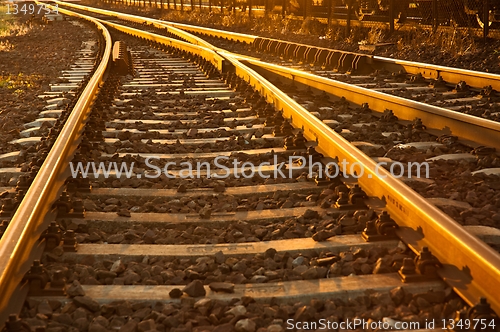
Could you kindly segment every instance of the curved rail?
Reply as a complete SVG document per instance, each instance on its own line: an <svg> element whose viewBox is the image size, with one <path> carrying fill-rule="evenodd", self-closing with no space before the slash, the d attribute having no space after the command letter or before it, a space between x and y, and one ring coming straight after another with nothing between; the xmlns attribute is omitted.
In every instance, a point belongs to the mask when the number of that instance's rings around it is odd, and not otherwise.
<svg viewBox="0 0 500 332"><path fill-rule="evenodd" d="M56 3L77 9L84 10L98 14L110 16L139 23L146 23L155 25L157 27L173 27L190 32L251 44L264 43L270 52L285 50L284 45L289 45L301 50L299 55L306 60L314 59L314 54L319 57L319 52L326 51L368 57L368 60L374 68L385 68L391 71L396 72L402 70L410 74L422 74L425 78L434 79L441 77L447 82L455 84L461 81L466 81L467 84L475 88L483 88L486 86L491 85L493 89L500 91L500 75L435 65L388 58L335 50L276 39L264 38L254 35L232 32L223 30L177 23L132 15L98 8L65 2L55 1ZM276 48L280 45L282 45L280 49Z"/></svg>
<svg viewBox="0 0 500 332"><path fill-rule="evenodd" d="M260 61L249 57L239 56L240 60L264 70L306 85L339 97L343 96L349 101L359 105L367 102L372 110L382 113L387 109L391 109L400 120L413 120L418 117L424 122L429 129L442 130L447 127L451 134L465 140L500 149L500 123L498 122L461 113L416 101L371 90L326 78L302 71ZM218 52L223 56L227 52Z"/></svg>
<svg viewBox="0 0 500 332"><path fill-rule="evenodd" d="M68 170L70 161L77 146L77 142L83 132L83 128L95 96L102 80L110 58L112 46L110 33L102 24L90 17L85 18L93 22L102 33L106 42L105 48L102 60L87 86L82 93L62 129L47 157L8 226L0 242L0 319L3 323L7 317L9 302L27 270L30 255L42 232L45 219L50 210L52 205L58 197L60 189L66 179L65 174ZM72 12L59 8L59 12L69 15L74 15Z"/></svg>
<svg viewBox="0 0 500 332"><path fill-rule="evenodd" d="M304 136L308 139L317 141L319 150L325 155L345 160L350 164L359 166L354 169L359 176L358 181L368 195L382 198L386 203L386 208L398 225L403 226L398 235L417 253L426 245L444 265L439 272L442 278L461 296L471 305L476 304L481 297L487 297L496 312L500 312L500 255L445 214L402 182L383 170L377 174L378 167L372 159L360 151L281 91L275 88L262 77L249 75L246 68L243 64L237 70L238 75L250 81L253 86L267 92L269 102L273 102L279 109L283 109L284 116L291 118L294 126L304 129Z"/></svg>
<svg viewBox="0 0 500 332"><path fill-rule="evenodd" d="M344 97L349 101L359 105L363 103L368 103L371 109L382 113L387 108L391 109L399 119L412 120L417 117L422 119L428 127L440 130L447 128L455 135L462 139L475 142L481 145L491 146L500 150L500 123L457 112L411 100L351 85L290 68L263 62L251 57L241 55L237 55L214 46L200 38L170 26L171 23L158 20L73 4L66 4L70 7L110 16L138 23L148 23L160 28L167 28L169 32L194 44L206 47L224 56L232 55L240 61L244 60L255 67L259 67L279 75L335 95ZM467 78L469 85L479 86L490 85L500 91L500 75L496 75L434 65L423 64L400 60L374 57L365 61L375 61L379 59L396 71L402 67L409 73L422 73L427 77L436 78L440 76L448 82L456 83ZM274 42L274 47L279 47L281 41L259 38L255 41L262 43L267 41L268 45ZM306 46L298 46L302 53L308 53ZM199 31L211 30L220 31L201 27ZM372 63L374 67L379 66Z"/></svg>
<svg viewBox="0 0 500 332"><path fill-rule="evenodd" d="M500 255L445 214L399 180L393 177L385 170L380 170L372 159L354 147L342 137L306 110L290 97L274 86L260 74L240 61L241 56L218 50L220 54L233 66L236 73L264 95L269 103L273 103L277 109L281 109L286 117L290 119L295 127L303 128L305 137L318 142L318 150L332 158L344 159L352 165L357 165L354 170L359 174L358 181L369 195L377 197L385 201L387 210L391 216L401 227L398 235L415 251L419 251L426 245L444 265L439 271L442 278L472 306L482 297L487 297L494 311L500 312ZM135 33L139 33L141 38L157 42L163 39L170 39L152 33L133 29ZM131 28L113 23L106 23L123 32L130 31ZM177 40L171 40L170 43L183 43ZM192 45L193 48L204 49L200 46Z"/></svg>

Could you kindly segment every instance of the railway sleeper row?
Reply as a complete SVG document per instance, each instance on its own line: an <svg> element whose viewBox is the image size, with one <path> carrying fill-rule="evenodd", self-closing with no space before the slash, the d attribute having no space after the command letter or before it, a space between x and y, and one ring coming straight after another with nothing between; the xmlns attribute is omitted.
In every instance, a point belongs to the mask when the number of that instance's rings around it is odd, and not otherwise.
<svg viewBox="0 0 500 332"><path fill-rule="evenodd" d="M232 33L210 29L195 30L196 27L174 24L181 29L192 30L195 34L203 37L212 43L226 49L253 56L262 57L262 50L271 56L264 55L266 60L307 71L339 81L425 103L451 110L492 120L498 121L500 115L497 92L492 86L499 87L494 77L485 78L485 84L480 86L478 78L471 78L472 86L467 84L471 71L466 74L460 72L454 73L453 69L428 66L420 64L413 64L408 62L375 57L370 55L329 49L285 41L246 35L243 39L239 34L235 34L234 38L226 37ZM168 28L169 24L133 21L125 21L129 17L125 15L119 21L173 38L188 41L176 31ZM248 40L254 40L249 45Z"/></svg>
<svg viewBox="0 0 500 332"><path fill-rule="evenodd" d="M348 179L335 178L309 186L305 182L264 184L252 189L226 187L225 183L204 183L211 189L197 190L198 184L182 183L171 192L150 191L152 208L162 203L161 196L181 198L198 198L191 206L199 214L176 215L177 224L188 239L187 246L156 243L155 231L143 227L152 221L155 225L164 224L165 211L138 215L141 219L134 232L126 232L129 239L136 239L139 244L120 244L125 238L114 246L109 244L111 237L95 231L79 239L103 244L77 244L75 233L84 234L93 224L81 218L93 212L85 212L83 206L104 197L106 206L121 204L120 197L145 197L145 189L107 189L104 182L91 189L87 180L76 181L72 193L65 192L57 204L60 225L53 224L44 235L49 249L42 260L50 279L38 261L27 276L31 283L32 293L42 297L29 299L23 313L32 318L24 323L47 328L63 329L81 319L77 328L147 330L152 329L181 331L193 329L202 331L213 325L222 330L253 331L267 326L267 330L278 330L292 315L296 321L329 316L335 321L359 317L375 320L406 306L406 321L421 321L449 315L464 305L440 282L402 283L401 279L428 279L427 275L434 275L439 264L426 248L417 257L396 241L383 239L393 236L396 226L387 214L381 213L380 202L366 202L362 190ZM272 111L265 102L258 107L256 102L263 102L242 80L226 74L227 85L238 90L248 92L244 98L223 88L210 97L211 89L197 89L197 81L189 78L195 71L190 69L187 74L168 66L191 67L178 59L162 61L143 61L140 56L133 56L135 70L153 80L146 89L159 88L166 91L151 93L142 89L139 82L122 83L118 76L108 78L94 107L91 118L92 127L87 127L75 161L84 162L96 157L113 158L118 161L141 157L141 151L133 150L137 139L129 141L126 153L103 153L103 146L118 141L105 141L103 133L116 113L126 113L137 107L146 112L144 102L128 107L140 95L155 103L180 106L181 111L165 112L183 119L182 105L184 101L207 102L216 107L211 112L224 115L222 121L206 115L202 120L209 124L230 122L236 142L243 148L237 154L248 160L247 145L252 145L254 133L240 139L236 128L248 120L236 117L226 121L226 115L239 114L237 104L247 103L253 116L246 126L261 125L279 135L285 133L285 140L268 138L269 147L254 150L255 155L266 154L264 158L292 151L307 154L312 157L321 158L311 145L283 119L279 126L274 115L271 122L264 114ZM288 234L293 238L264 241L250 241L243 221L231 234L235 243L195 243L203 239L205 230L192 224L197 223L216 229L221 223L213 220L226 217L233 225L237 212L233 216L224 211L213 211L206 203L225 195L236 197L239 206L251 203L238 211L243 213L254 203L257 211L263 210L266 204L280 208L280 213L267 212L272 223L281 212L281 218L296 217L299 210L298 223L313 227L307 231L313 239L295 239L298 234ZM194 157L211 158L221 147L215 142L199 144L210 151L198 151L197 144L178 144ZM382 242L365 242L360 236L336 235L335 226L354 226L352 222L364 225L365 241L373 236ZM180 88L155 80L164 78L162 72L182 77L187 85ZM191 126L183 128L182 119L180 128L169 128L173 123L158 121L149 124L165 127L168 132L187 136ZM132 214L116 211L114 221L119 228L131 223ZM110 228L114 235L122 235L107 222L100 219L105 214L110 222L113 218L109 212L95 216L95 224ZM469 311L472 316L489 314L488 305L483 300L480 305ZM216 77L218 72L208 63L192 57L191 61L201 63L209 77ZM73 299L69 301L56 297L50 302L47 293L65 290ZM360 259L359 268L364 275L377 271L376 276L355 276L357 268L340 265ZM308 225L307 219L325 220L325 230L317 232L313 225ZM322 195L331 196L318 213L313 204ZM137 119L129 122L131 130L138 123L145 132L149 123ZM225 273L234 272L230 280L212 280ZM366 292L366 283L377 284L372 295ZM266 202L252 202L256 194L268 197ZM117 276L128 271L127 283L140 285L125 287L125 279ZM231 112L217 109L217 103L231 107ZM16 327L19 322L14 316L6 327ZM282 195L293 206L282 208L287 201L277 203ZM155 58L159 53L147 51L147 59ZM348 277L322 279L330 274ZM277 306L295 299L300 300L292 304ZM73 283L65 288L64 277ZM447 300L446 305L439 305L437 299ZM258 212L254 217L257 222L263 219ZM191 138L196 139L198 132L191 131ZM415 270L423 271L423 276L418 278ZM348 288L349 297L341 296ZM150 137L144 144L154 144ZM199 237L189 239L190 232ZM201 296L209 297L201 300L192 299ZM176 158L170 154L161 159ZM330 312L341 309L343 314ZM236 242L243 237L246 242ZM309 194L302 194L305 187ZM292 242L296 249L291 251Z"/></svg>
<svg viewBox="0 0 500 332"><path fill-rule="evenodd" d="M44 270L37 261L27 277L31 286L30 294L39 296L32 297L30 302L32 306L36 305L37 319L44 316L57 317L55 321L61 324L67 319L71 310L74 317L80 309L102 313L88 324L97 324L107 328L111 318L116 329L122 324L129 327L135 324L152 325L157 329L168 328L175 330L175 325L182 323L181 317L159 319L146 317L140 323L132 319L127 322L114 316L114 311L123 312L128 305L133 310L135 306L127 301L141 301L140 309L134 312L153 312L149 307L155 304L157 311L162 305L155 302L178 302L173 299L184 293L194 297L205 295L212 300L189 301L184 299L180 302L183 307L203 308L199 313L195 313L194 319L185 323L192 325L208 322L200 317L207 310L215 310L219 305L221 314L210 315L208 323L223 323L227 329L234 323L236 329L250 328L262 324L256 319L251 320L252 311L260 312L255 305L250 306L253 301L268 303L268 314L275 326L270 329L276 329L284 323L284 318L275 318L271 315L276 311L275 306L283 302L287 302L293 296L295 287L302 290L295 296L300 296L302 302L306 306L300 306L297 311L291 309L294 313L294 319L303 319L309 316L311 311L321 311L321 300L334 297L336 301L349 301L351 297L366 296L365 285L367 281L364 276L350 287L351 281L341 277L329 284L327 279L318 283L284 282L277 284L272 283L264 287L261 283L276 277L280 278L281 271L273 273L272 269L280 265L288 257L286 264L294 271L293 275L285 278L290 280L326 277L326 273L348 273L349 269L343 272L340 266L327 268L332 262L345 260L349 262L351 256L363 259L367 251L371 256L370 249L376 252L387 246L396 254L400 254L399 260L405 257L403 248L398 248L397 241L367 242L362 241L359 236L340 236L332 243L327 242L326 246L321 242L307 240L302 244L296 240L280 240L262 243L263 245L244 243L236 243L232 245L192 245L184 246L176 244L171 246L157 245L153 247L141 244L137 245L112 245L108 244L96 245L75 244L75 239L70 236L71 232L67 229L64 238L59 228L68 229L53 223L45 235L47 244L46 248L50 250L42 260L48 270ZM137 284L139 274L131 273L122 278L114 277L119 275L121 270L126 270L126 266L135 266L134 262L141 264L152 262L156 274L161 268L163 261L170 261L175 269L159 274L162 283L175 281L184 287L182 292L179 286L166 286L155 289L150 292L137 286L127 292L124 298L126 302L116 303L109 303L110 297L115 301L120 300L120 293L124 294L120 288L105 288L106 286L92 286L85 283L103 283L119 286L121 282ZM235 271L244 271L243 276L251 275L251 285L243 288L239 286L243 280L240 273L232 277L231 282L215 280L204 287L200 288L199 278L203 279L195 265L181 273L176 264L191 264L196 263L191 259L196 259L197 265L211 263L205 259L214 254L213 267L216 261L220 264L218 270ZM412 292L418 293L413 300L422 302L420 292L430 286L433 290L432 294L438 298L444 295L439 290L444 288L434 281L404 287L408 298ZM370 284L375 282L380 285L374 289L381 291L392 289L391 294L401 292L400 288L394 288L394 283L399 281L400 276L387 276L383 273L380 277L370 278ZM51 302L48 298L48 294L55 295L56 284L62 292L61 286L66 282L61 282L64 276L69 276L68 280L73 283L65 290L74 296L73 301L64 305L64 300L55 297ZM262 272L253 271L252 268L242 268L247 264L245 259L252 261L251 257L265 259L263 265L272 270L265 272L265 268L261 267ZM51 304L55 305L59 300L66 310L65 314L50 313ZM68 200L67 195L56 205L63 215L68 214L69 206L63 203ZM89 264L102 267L95 270L94 282L90 281L93 277L91 272L87 279L80 277L83 271L90 272ZM144 281L148 285L159 285L159 278L152 274L148 280L146 272ZM382 265L382 260L377 260L377 274L387 272L387 267ZM319 248L323 251L329 250L325 257L316 256ZM408 257L405 268L411 270L412 259ZM53 277L50 285L44 285L47 279L47 273ZM221 310L224 306L232 302L232 309L227 310ZM308 268L303 263L307 260L312 261L312 267ZM73 220L78 226L74 231L81 230L83 224ZM305 297L303 292L306 288L310 291L309 297ZM233 301L234 297L242 297L241 303ZM313 214L308 208L302 217ZM96 108L106 108L98 100ZM239 317L242 312L247 313L250 318ZM309 300L316 305L315 309L311 306L306 305ZM370 295L369 301L375 301L376 295ZM400 262L401 272L404 277L402 260ZM348 290L349 297L341 296ZM289 250L292 245L296 247L295 251ZM33 320L29 320L30 324L38 324ZM100 224L106 228L105 223L99 220ZM352 247L356 248L353 253L349 253ZM85 325L84 319L77 323ZM169 192L162 192L166 196L170 196ZM112 82L114 78L109 78L107 82ZM61 225L69 221L63 219ZM113 309L113 304L118 304L117 308ZM59 324L51 322L55 328ZM173 308L167 306L167 312ZM139 196L144 197L144 190ZM285 310L283 317L288 317ZM278 311L274 316L279 317ZM368 267L362 266L365 271ZM82 145L86 145L85 139ZM162 311L166 309L164 305ZM84 285L80 286L81 281Z"/></svg>

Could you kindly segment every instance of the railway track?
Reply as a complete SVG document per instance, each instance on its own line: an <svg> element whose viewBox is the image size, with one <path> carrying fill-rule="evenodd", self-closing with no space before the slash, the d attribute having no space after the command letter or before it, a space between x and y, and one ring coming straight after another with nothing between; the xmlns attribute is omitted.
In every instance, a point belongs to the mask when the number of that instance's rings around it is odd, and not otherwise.
<svg viewBox="0 0 500 332"><path fill-rule="evenodd" d="M227 31L170 22L169 26L185 30L207 39L211 44L223 49L255 58L260 58L264 61L298 69L343 82L449 109L460 111L477 116L482 116L496 121L498 105L495 96L500 87L498 75L446 67L386 58L364 54L333 50L309 45ZM146 23L165 30L165 22L148 18L139 18L131 15L88 7L81 7L99 14L106 15L119 19L118 23L123 22Z"/></svg>
<svg viewBox="0 0 500 332"><path fill-rule="evenodd" d="M70 117L2 237L0 286L2 290L2 317L11 312L12 296L29 262L29 253L38 240L43 218L53 205L58 212L46 215L45 225L55 220L43 237L46 251L42 259L46 273L36 264L31 271L31 293L19 322L13 316L7 327L13 329L20 324L50 328L149 330L202 330L209 325L228 330L251 331L260 328L279 331L289 320L300 323L325 318L337 323L354 318L396 326L395 318L432 329L426 322L443 323L464 305L451 291L451 287L471 306L484 296L497 311L496 288L484 290L498 281L498 254L377 165L330 128L336 121L316 113L340 110L334 117L352 121L351 135L362 135L356 121L381 121L374 111L353 108L347 101L324 98L317 111L310 105L319 99L312 90L304 94L292 91L293 98L271 85L265 78L242 63L257 64L238 56L108 22L114 40L125 41L111 50L111 35L107 35L103 60L113 53L114 63L103 82L98 70L80 99ZM122 176L111 170L107 176L102 169L94 179L71 181L56 204L57 193L68 174L70 158L76 145L70 137L83 136L71 164L90 162L134 166L130 176ZM282 162L286 164L292 155L332 165L341 160L360 163L344 177L325 177L315 168L310 173L293 163L281 169L290 176L276 176ZM215 158L224 156L219 165L229 167L226 178L207 177L206 164L215 166ZM484 303L471 310L471 319L480 317L489 324L497 324ZM206 163L191 179L182 178L196 163ZM151 41L166 53L121 33L125 32ZM245 177L251 165L259 165L262 176ZM401 124L389 116L390 132L401 131ZM371 156L369 149L380 149L367 141L357 146ZM420 127L420 143L429 144L430 134ZM170 166L161 177L153 166L162 169L168 161ZM424 247L429 247L442 263L433 259ZM65 283L71 300L61 297ZM411 272L414 261L423 276ZM91 96L99 84L101 88L95 101ZM358 234L366 228L366 241ZM396 233L411 249L400 244ZM401 271L407 282L403 283L397 271ZM50 278L50 289L42 289ZM310 106L310 113L301 104ZM83 119L89 118L83 129Z"/></svg>
<svg viewBox="0 0 500 332"><path fill-rule="evenodd" d="M272 9L267 11L262 7L252 7L251 13L248 11L248 17L256 17L281 16L292 20L296 20L303 23L305 19L312 19L327 27L335 26L338 27L381 28L390 30L391 26L390 20L386 17L378 15L361 17L353 14L349 21L347 18L346 8L341 6L334 9L330 18L326 12L316 11L308 12L306 16L296 13L283 13L281 6L276 6ZM433 23L428 21L426 22L420 17L414 17L407 20L395 20L392 29L399 31L410 31L417 26L424 29L430 30L435 29L452 31L461 30L480 36L494 36L498 29L497 23L493 23L488 26L488 31L484 31L484 26L481 24L477 25L473 22L463 25L449 24L452 22L440 22L437 26ZM102 4L108 8L113 8L120 12L124 8L133 8L136 10L146 10L154 8L162 10L171 10L183 12L202 11L217 13L241 12L241 15L246 15L246 9L238 8L225 10L219 6L210 6L195 4L192 8L190 4L184 4L184 7L176 6L160 2L153 2L147 5L141 5L126 1L121 1L109 2L103 1Z"/></svg>
<svg viewBox="0 0 500 332"><path fill-rule="evenodd" d="M403 98L395 98L376 92L374 93L332 80L326 80L319 76L277 65L266 63L244 56L239 58L259 69L274 74L273 81L298 100L303 99L300 103L350 141L367 141L364 151L374 157L395 156L397 160L408 161L408 154L399 157L393 153L403 147L396 143L410 143L409 148L414 140L431 141L418 146L425 151L420 153L410 149L409 154L421 154L410 158L411 161L433 160L438 164L451 159L461 164L466 176L468 171L482 173L494 173L498 163L496 154L491 149L480 147L483 145L496 148L497 122L480 120L474 117L459 115L449 111L460 111L461 107L467 112L479 114L485 109L490 109L482 115L493 119L496 115L493 111L497 106L494 87L498 85L497 75L387 59L359 58L364 55L328 50L280 41L258 38L258 37L178 24L172 25L194 32L256 45L263 49L275 48L284 52L283 56L293 54L307 64L306 59L316 59L316 66L321 58L339 60L336 71L321 71L325 75L364 81L372 79L383 81L378 86L385 84L398 86L416 84L421 86L412 87L408 90L425 91L417 99L429 99L442 107L416 102ZM365 112L348 108L346 114L331 112L332 102L314 100L310 87L317 88L321 94L324 90L337 97L343 97L339 105L347 106L343 99L355 103L358 107L367 102L370 109L383 114L371 119ZM397 117L401 120L399 128L386 128L386 137L392 134L399 135L388 142L381 137L377 138L366 137L366 127L374 128L375 121ZM475 203L460 196L451 196L453 200L470 201L462 206L449 201L438 204L459 222L468 224L464 218L458 216L459 211L454 208L467 209L467 203ZM413 181L414 189L440 203L439 198L446 194L440 192L427 195L426 190L428 185L435 187L433 183ZM213 47L205 41L188 35L170 26L167 33L200 45ZM133 22L142 22L148 19L98 10L94 12ZM366 70L371 67L368 73L382 76L381 80L375 77L354 75L349 76L337 71L354 71L357 63L357 69ZM418 133L409 133L410 127L417 127L426 130L422 137L409 137ZM165 28L165 23L149 19L150 27ZM280 81L280 77L294 80L289 86ZM459 83L455 90L440 94L439 89L452 90L455 82ZM440 182L449 188L449 175ZM301 92L297 87L304 83L308 90ZM434 141L437 137L446 147L439 146ZM496 225L492 220L486 220L483 225ZM353 124L347 119L357 112ZM489 83L492 87L485 87L482 92L478 87ZM471 84L470 91L468 85L461 81L464 77ZM456 105L473 104L471 109ZM407 83L394 83L394 81L407 79ZM490 182L496 182L497 177L490 177ZM271 47L262 47L265 43L275 45ZM364 128L365 133L359 133L359 128ZM450 171L440 168L439 173ZM429 81L430 85L425 87L425 80ZM477 135L483 131L489 131L483 135ZM390 143L383 148L379 144ZM368 68L360 69L362 63ZM453 143L460 142L462 147ZM383 75L378 71L387 71ZM391 71L398 75L389 75ZM158 32L165 34L165 29ZM382 88L385 92L390 88ZM482 206L488 205L486 200ZM217 49L219 53L225 50ZM333 60L328 60L331 66ZM465 184L461 183L455 189ZM441 85L437 90L433 88Z"/></svg>

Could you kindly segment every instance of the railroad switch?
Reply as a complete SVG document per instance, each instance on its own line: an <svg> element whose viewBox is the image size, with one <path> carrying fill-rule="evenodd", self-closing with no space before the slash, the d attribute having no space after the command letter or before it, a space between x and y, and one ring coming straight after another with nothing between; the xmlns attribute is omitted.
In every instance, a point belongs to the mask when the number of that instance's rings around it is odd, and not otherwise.
<svg viewBox="0 0 500 332"><path fill-rule="evenodd" d="M27 281L29 283L29 287L28 296L65 296L65 280L62 271L56 271L53 276L52 281L50 281L50 278L47 272L39 260L35 260L32 266L26 275L24 276L23 281Z"/></svg>
<svg viewBox="0 0 500 332"><path fill-rule="evenodd" d="M366 222L366 227L362 233L362 237L365 241L370 242L386 240L397 239L395 231L399 226L391 219L389 214L385 210L378 216L377 220L370 220Z"/></svg>

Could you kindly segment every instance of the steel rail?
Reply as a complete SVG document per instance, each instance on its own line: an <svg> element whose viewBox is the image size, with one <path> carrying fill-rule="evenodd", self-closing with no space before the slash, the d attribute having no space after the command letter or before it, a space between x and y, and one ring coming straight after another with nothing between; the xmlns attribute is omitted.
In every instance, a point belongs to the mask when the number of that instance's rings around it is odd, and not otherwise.
<svg viewBox="0 0 500 332"><path fill-rule="evenodd" d="M76 143L83 133L84 123L88 117L90 109L101 82L111 54L111 37L105 26L88 16L78 15L94 23L102 33L106 44L102 60L77 102L29 189L10 222L0 242L0 317L4 322L7 317L9 302L27 270L29 257L42 232L45 219L50 210L52 205L58 198L62 185L66 179L64 175L67 173L72 156L77 147ZM72 12L59 8L59 12L69 15L74 15Z"/></svg>
<svg viewBox="0 0 500 332"><path fill-rule="evenodd" d="M351 27L367 28L382 27L388 30L390 29L390 24L388 21L366 20L360 20L353 14L350 23ZM423 24L416 20L411 19L404 23L394 22L394 28L398 31L415 31L415 29L428 30L432 30L435 28L430 24ZM347 26L347 19L333 13L332 17L329 20L325 11L322 16L318 16L308 15L308 18L312 18L323 24L333 26ZM483 37L483 29L479 27L459 27L443 25L440 25L438 30L443 31L452 32L459 31L466 32L469 34L473 34L478 37ZM252 12L255 17L265 17L265 9L257 6L252 6ZM295 13L293 17L289 14L286 16L292 20L300 22L304 20L302 15L298 15ZM498 36L499 29L490 29L489 36ZM273 10L270 11L270 16L277 15L282 16L281 9L277 11ZM152 4L157 8L162 8L161 4L156 0ZM122 0L118 0L122 5L131 6L134 4L129 4ZM216 8L220 14L221 8L222 7L213 5L212 8ZM184 4L184 6L190 8L191 4ZM211 8L207 5L202 5L203 8ZM180 6L174 9L180 11ZM163 9L165 9L165 2L163 2ZM195 5L194 10L200 7ZM171 10L175 8L168 8Z"/></svg>
<svg viewBox="0 0 500 332"><path fill-rule="evenodd" d="M304 136L309 140L317 140L318 150L326 155L346 161L351 165L357 165L353 169L358 175L358 182L368 195L380 198L386 202L386 209L401 228L397 235L417 253L424 247L428 247L444 266L439 271L440 276L470 305L476 305L481 297L487 297L494 311L500 313L500 255L475 236L470 234L460 225L402 182L383 169L380 169L372 159L363 153L284 93L273 86L265 79L243 64L236 69L237 74L242 77L267 96L267 100L283 111L284 115L292 120L293 126L304 129ZM231 54L224 54L230 60Z"/></svg>
<svg viewBox="0 0 500 332"><path fill-rule="evenodd" d="M207 34L215 37L219 37L246 43L251 44L258 36L251 35L202 27L179 23L159 20L122 13L98 8L89 6L78 5L78 4L61 1L54 1L55 3L80 10L84 10L98 14L112 16L120 19L132 21L138 23L146 23L144 22L153 23L165 23L173 27L188 31Z"/></svg>
<svg viewBox="0 0 500 332"><path fill-rule="evenodd" d="M500 91L500 75L463 69L442 66L381 57L374 55L371 59L371 65L375 68L385 68L396 73L402 70L410 74L415 74L419 73L426 78L431 79L436 79L441 76L444 81L454 84L464 81L470 86L479 89L489 85L495 90ZM254 43L258 38L262 39L261 37L254 35L232 32L218 29L202 27L143 17L87 6L78 5L73 3L55 1L57 3L74 8L85 10L99 14L111 16L140 23L146 23L153 24L158 27L158 23L163 27L168 26L175 27L182 30L208 35L214 37L223 38L245 43L250 44ZM331 49L275 39L265 38L264 39L285 43L331 51L336 51ZM337 51L343 53L353 53L345 51Z"/></svg>
<svg viewBox="0 0 500 332"><path fill-rule="evenodd" d="M472 142L476 142L482 145L495 147L500 150L500 123L493 121L453 111L400 97L387 94L337 81L302 71L260 61L254 58L237 54L236 59L247 62L255 67L259 67L295 81L338 96L344 96L347 100L356 104L368 103L371 109L378 112L384 112L387 108L392 109L395 115L402 120L413 120L417 117L422 119L428 128L440 130L447 127L451 134ZM452 82L459 81L465 77L475 77L476 72L471 71L390 59L384 59L394 67L399 66L405 66L406 70L415 73L421 69L429 76L434 77L435 72ZM170 27L170 23L126 14L121 18L137 22L147 21L157 27L166 28L172 33L197 45L202 45L222 55L236 55L217 47L213 46L199 37L193 36L178 29ZM500 76L486 73L480 73L482 78L487 78L489 83L496 83L500 89ZM92 12L108 15L116 14L115 12L92 8ZM70 4L71 7L80 9L85 6Z"/></svg>
<svg viewBox="0 0 500 332"><path fill-rule="evenodd" d="M483 88L487 86L490 86L497 91L500 91L500 75L496 74L449 67L431 64L422 63L376 56L374 56L373 59L375 66L380 64L390 71L396 72L402 70L410 74L416 74L421 73L425 78L436 79L440 77L447 83L457 84L461 81L465 81L470 86L476 88Z"/></svg>
<svg viewBox="0 0 500 332"><path fill-rule="evenodd" d="M294 81L339 97L345 97L348 101L358 105L367 103L372 110L382 113L387 109L391 109L400 120L413 120L419 117L428 129L445 130L463 140L482 145L494 147L500 150L500 122L489 120L423 103L352 85L313 74L290 68L263 62L250 57L238 56L238 59L255 67ZM224 55L228 54L222 50L219 54Z"/></svg>
<svg viewBox="0 0 500 332"><path fill-rule="evenodd" d="M188 42L183 41L167 37L155 34L151 34L147 39L153 42L161 43L167 46L171 46L187 52L194 53L203 57L211 62L214 66L220 70L224 70L225 59L214 51L208 48L199 45L195 45ZM121 25L116 23L108 22L103 20L97 19L96 20L115 29L128 34L141 38L145 38L144 36L145 31L138 29Z"/></svg>
<svg viewBox="0 0 500 332"><path fill-rule="evenodd" d="M232 65L236 74L248 82L278 109L283 111L284 116L290 119L295 127L302 128L307 139L317 141L319 151L328 156L348 161L358 175L358 182L369 195L377 197L385 201L387 210L391 216L401 227L398 235L417 253L424 247L428 247L444 266L438 270L440 275L470 305L476 304L481 297L487 297L493 310L500 313L500 255L474 235L472 235L456 222L399 180L391 176L389 172L381 168L369 157L363 153L305 109L285 93L278 89L260 74L240 61L240 56L226 52L221 55L229 62L226 66ZM170 40L170 45L183 44L184 42L112 23L106 23L123 32L134 30L142 38L157 42L166 39ZM193 44L193 48L204 49Z"/></svg>

